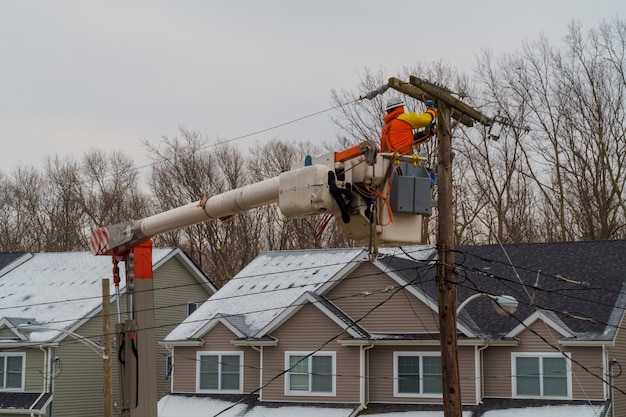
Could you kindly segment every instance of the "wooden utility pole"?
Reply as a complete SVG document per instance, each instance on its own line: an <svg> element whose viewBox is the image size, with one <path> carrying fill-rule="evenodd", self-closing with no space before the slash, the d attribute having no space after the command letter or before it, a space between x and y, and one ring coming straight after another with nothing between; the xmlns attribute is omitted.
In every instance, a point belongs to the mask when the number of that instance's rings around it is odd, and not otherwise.
<svg viewBox="0 0 626 417"><path fill-rule="evenodd" d="M444 417L462 417L462 412L456 319L456 280L454 268L454 227L452 177L452 119L471 128L476 121L489 126L493 121L478 111L452 96L449 90L418 78L411 75L410 84L392 77L387 86L422 101L432 100L436 103L438 124L437 137L438 141L437 170L438 206L438 223L437 244L438 256L437 279L442 372Z"/></svg>
<svg viewBox="0 0 626 417"><path fill-rule="evenodd" d="M438 299L443 387L443 408L445 417L462 417L462 406L460 388L460 378L458 358L456 320L456 280L454 272L454 219L452 207L452 147L450 108L440 100L437 100L438 116L438 154L437 158L438 210L438 229L437 238L438 260L436 283L438 290Z"/></svg>
<svg viewBox="0 0 626 417"><path fill-rule="evenodd" d="M112 375L111 352L111 329L110 320L111 316L110 281L109 279L102 279L102 325L104 352L103 363L103 417L112 417Z"/></svg>

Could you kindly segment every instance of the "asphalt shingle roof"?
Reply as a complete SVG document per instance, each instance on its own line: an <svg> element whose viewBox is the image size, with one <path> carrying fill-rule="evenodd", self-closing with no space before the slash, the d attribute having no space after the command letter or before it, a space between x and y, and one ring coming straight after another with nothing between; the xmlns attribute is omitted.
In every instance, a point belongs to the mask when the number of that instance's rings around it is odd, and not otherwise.
<svg viewBox="0 0 626 417"><path fill-rule="evenodd" d="M467 305L458 320L478 330L482 336L501 337L513 329L523 320L538 310L545 311L554 321L575 333L577 339L608 340L613 337L626 301L623 285L626 280L626 240L551 243L535 243L475 246L460 246L456 248L455 261L457 268L457 301L461 302L477 292L483 292L494 295L511 295L520 302L515 317L495 315L489 299L478 299ZM431 268L426 275L416 278L416 266L413 271L409 268L410 262L395 256L380 260L408 281L415 280L412 284L436 300L435 270Z"/></svg>

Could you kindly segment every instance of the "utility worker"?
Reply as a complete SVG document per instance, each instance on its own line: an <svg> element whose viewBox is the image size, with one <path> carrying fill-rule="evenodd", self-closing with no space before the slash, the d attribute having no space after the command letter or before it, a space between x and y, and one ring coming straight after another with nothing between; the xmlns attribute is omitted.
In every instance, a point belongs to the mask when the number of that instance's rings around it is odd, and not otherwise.
<svg viewBox="0 0 626 417"><path fill-rule="evenodd" d="M409 154L413 153L413 146L423 142L427 140L429 136L425 135L421 132L413 133L413 129L419 129L429 126L434 120L436 116L436 111L434 107L434 103L430 100L426 102L427 108L426 113L418 114L414 112L404 113L404 102L399 96L394 96L387 101L385 109L387 113L384 118L384 125L382 129L381 144L381 152L397 152L401 154Z"/></svg>

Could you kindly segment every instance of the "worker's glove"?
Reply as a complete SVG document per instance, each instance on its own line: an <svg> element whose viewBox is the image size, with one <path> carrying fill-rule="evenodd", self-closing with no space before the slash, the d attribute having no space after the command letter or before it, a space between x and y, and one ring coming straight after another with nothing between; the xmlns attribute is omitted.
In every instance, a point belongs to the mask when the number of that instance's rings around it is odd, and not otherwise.
<svg viewBox="0 0 626 417"><path fill-rule="evenodd" d="M435 108L435 104L433 100L426 100L425 103L427 109Z"/></svg>

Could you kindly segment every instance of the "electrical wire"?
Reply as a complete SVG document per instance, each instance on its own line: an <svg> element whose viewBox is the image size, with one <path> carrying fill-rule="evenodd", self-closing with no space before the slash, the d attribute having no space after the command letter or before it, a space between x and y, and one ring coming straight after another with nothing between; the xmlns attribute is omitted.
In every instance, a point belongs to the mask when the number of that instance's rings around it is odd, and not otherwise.
<svg viewBox="0 0 626 417"><path fill-rule="evenodd" d="M253 136L280 128L325 113L332 111L343 106L353 104L359 101L357 99L349 102L338 104L334 106L302 116L296 118L285 122L245 134L229 139L220 141L217 143L199 147L197 150L207 149ZM172 158L166 158L162 157L160 160L134 168L138 171L147 168L163 162L171 162Z"/></svg>

